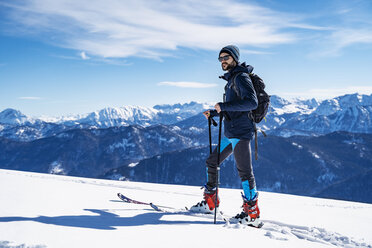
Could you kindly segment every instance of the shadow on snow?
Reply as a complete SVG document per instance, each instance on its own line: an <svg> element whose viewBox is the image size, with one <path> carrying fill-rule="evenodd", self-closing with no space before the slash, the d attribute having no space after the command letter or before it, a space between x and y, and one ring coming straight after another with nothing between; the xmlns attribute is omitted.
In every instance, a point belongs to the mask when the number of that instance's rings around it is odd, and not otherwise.
<svg viewBox="0 0 372 248"><path fill-rule="evenodd" d="M99 215L82 215L60 216L48 217L50 216L26 217L0 217L0 222L30 221L33 221L41 223L62 226L85 228L104 230L115 230L115 227L126 227L148 225L169 225L204 224L212 224L213 220L209 219L205 221L184 221L162 220L161 218L166 215L175 215L180 213L149 212L130 217L122 217L116 214L104 210L94 209L83 209Z"/></svg>

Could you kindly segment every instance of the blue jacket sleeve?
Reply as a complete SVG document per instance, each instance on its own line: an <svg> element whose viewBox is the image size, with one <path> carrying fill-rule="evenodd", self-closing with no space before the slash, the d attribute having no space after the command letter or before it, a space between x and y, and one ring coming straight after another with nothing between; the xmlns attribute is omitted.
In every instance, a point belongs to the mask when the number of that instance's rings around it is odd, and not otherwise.
<svg viewBox="0 0 372 248"><path fill-rule="evenodd" d="M258 101L255 90L254 89L253 84L248 74L246 73L242 73L236 77L235 82L240 94L240 98L238 97L234 100L229 102L221 103L219 103L220 107L221 107L221 111L250 111L256 109L258 105Z"/></svg>

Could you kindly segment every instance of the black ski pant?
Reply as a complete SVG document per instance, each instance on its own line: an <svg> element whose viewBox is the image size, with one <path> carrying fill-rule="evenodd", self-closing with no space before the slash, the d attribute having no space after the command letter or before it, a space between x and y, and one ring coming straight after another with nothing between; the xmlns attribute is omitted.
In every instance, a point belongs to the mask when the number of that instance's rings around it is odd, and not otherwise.
<svg viewBox="0 0 372 248"><path fill-rule="evenodd" d="M220 164L233 153L235 160L238 172L242 182L244 181L248 181L250 189L253 189L256 185L252 167L251 148L249 139L229 139L225 137L221 141ZM217 181L216 177L217 173L217 148L215 148L206 161L207 171L207 185L209 189L216 187Z"/></svg>

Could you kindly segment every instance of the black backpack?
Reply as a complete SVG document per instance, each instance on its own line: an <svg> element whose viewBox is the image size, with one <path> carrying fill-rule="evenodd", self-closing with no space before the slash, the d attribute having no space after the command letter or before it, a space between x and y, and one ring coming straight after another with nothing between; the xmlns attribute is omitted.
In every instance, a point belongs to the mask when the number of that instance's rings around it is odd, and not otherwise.
<svg viewBox="0 0 372 248"><path fill-rule="evenodd" d="M261 78L257 75L253 73L250 73L249 76L251 79L253 86L255 90L258 101L258 105L256 109L250 111L249 115L250 119L255 123L253 124L259 123L264 119L268 111L268 110L270 103L270 96L266 93L265 88L265 84ZM238 87L236 85L235 80L238 74L242 73L241 71L240 73L236 73L233 77L232 82L232 88L238 96L240 99L241 97ZM258 157L258 153L257 128L255 124L255 158L257 161ZM264 131L260 129L265 138L267 136L265 132Z"/></svg>
<svg viewBox="0 0 372 248"><path fill-rule="evenodd" d="M251 118L254 123L260 123L265 117L268 111L269 106L270 102L270 97L265 91L265 84L261 78L257 75L253 73L250 73L249 76L250 77L257 96L258 102L258 107L250 112L249 117ZM236 85L235 80L238 75L242 73L241 71L240 73L236 73L233 77L232 82L232 86L231 86L238 96L240 99L241 97L239 91Z"/></svg>

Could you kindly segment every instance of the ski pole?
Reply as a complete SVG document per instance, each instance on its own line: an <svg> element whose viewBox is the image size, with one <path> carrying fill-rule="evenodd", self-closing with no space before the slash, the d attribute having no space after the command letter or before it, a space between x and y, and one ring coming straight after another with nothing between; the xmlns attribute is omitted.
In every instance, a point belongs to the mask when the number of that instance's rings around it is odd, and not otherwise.
<svg viewBox="0 0 372 248"><path fill-rule="evenodd" d="M211 155L212 151L212 140L211 127L212 122L214 126L217 126L218 125L215 121L211 116L208 117L208 122L209 136L210 152Z"/></svg>
<svg viewBox="0 0 372 248"><path fill-rule="evenodd" d="M210 155L212 152L212 142L211 127L211 119L213 118L209 117L208 118L208 122L209 136L209 141Z"/></svg>
<svg viewBox="0 0 372 248"><path fill-rule="evenodd" d="M219 167L220 159L220 152L221 142L222 124L223 114L224 113L220 112L219 119L219 134L218 138L217 155L217 163L216 180L216 192L215 205L214 220L214 224L216 224L217 208L218 198L219 180L219 175L220 165Z"/></svg>

